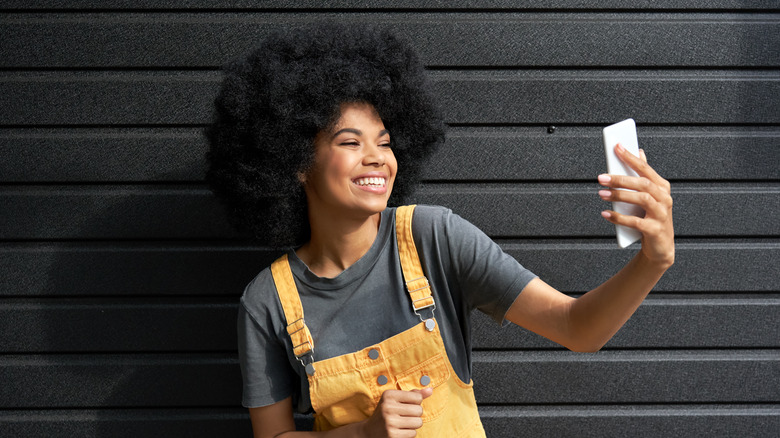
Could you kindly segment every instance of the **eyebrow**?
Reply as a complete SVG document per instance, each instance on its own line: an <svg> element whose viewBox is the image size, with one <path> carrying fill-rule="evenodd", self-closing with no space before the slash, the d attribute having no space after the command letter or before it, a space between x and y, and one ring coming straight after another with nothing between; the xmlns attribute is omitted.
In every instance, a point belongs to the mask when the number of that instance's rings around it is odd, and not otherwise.
<svg viewBox="0 0 780 438"><path fill-rule="evenodd" d="M333 134L332 138L334 138L341 134L346 132L361 136L363 135L362 131L352 128L345 128L340 130ZM377 137L381 137L385 135L389 135L389 131L386 129L382 129L384 130L380 131Z"/></svg>

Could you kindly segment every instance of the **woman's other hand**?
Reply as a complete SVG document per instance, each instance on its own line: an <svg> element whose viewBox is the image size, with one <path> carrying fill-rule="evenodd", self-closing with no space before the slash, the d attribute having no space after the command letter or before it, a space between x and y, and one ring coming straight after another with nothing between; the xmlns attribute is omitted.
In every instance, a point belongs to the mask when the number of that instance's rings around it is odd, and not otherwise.
<svg viewBox="0 0 780 438"><path fill-rule="evenodd" d="M602 216L611 223L636 229L642 233L642 252L647 259L665 268L671 266L674 261L674 234L672 216L672 201L670 183L659 175L648 163L644 151L640 149L640 157L636 157L618 144L615 148L616 155L639 175L639 177L601 174L598 178L599 183L610 190L599 190L599 196L606 201L617 201L630 203L642 207L645 211L644 217L621 214L611 210L602 211ZM616 189L628 189L634 191L620 190Z"/></svg>
<svg viewBox="0 0 780 438"><path fill-rule="evenodd" d="M416 437L416 430L423 425L422 416L423 412L422 401L433 393L433 388L424 388L426 389L412 391L390 390L384 392L372 416L363 423L364 437L387 437L391 438L402 437Z"/></svg>

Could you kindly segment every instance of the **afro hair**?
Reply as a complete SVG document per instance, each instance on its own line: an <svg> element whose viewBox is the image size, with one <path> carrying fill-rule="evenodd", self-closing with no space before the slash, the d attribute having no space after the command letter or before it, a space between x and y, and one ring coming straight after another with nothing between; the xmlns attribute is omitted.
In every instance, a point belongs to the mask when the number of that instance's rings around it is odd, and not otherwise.
<svg viewBox="0 0 780 438"><path fill-rule="evenodd" d="M212 190L227 208L228 215L238 228L250 231L262 244L277 248L301 245L310 238L306 197L298 175L307 171L314 161L314 139L317 133L332 126L338 120L341 103L365 102L374 106L392 136L393 149L399 168L390 201L390 205L398 205L417 185L422 164L444 139L444 125L426 80L423 68L412 48L387 30L364 25L352 26L321 23L312 26L275 32L246 57L232 62L226 67L223 83L215 102L216 107L213 122L205 131L209 141L207 181Z"/></svg>

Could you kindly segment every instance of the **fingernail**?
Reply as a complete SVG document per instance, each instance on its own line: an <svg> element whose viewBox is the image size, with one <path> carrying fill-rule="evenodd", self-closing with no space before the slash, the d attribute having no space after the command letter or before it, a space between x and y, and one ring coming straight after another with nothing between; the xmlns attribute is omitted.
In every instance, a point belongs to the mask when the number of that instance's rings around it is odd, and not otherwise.
<svg viewBox="0 0 780 438"><path fill-rule="evenodd" d="M602 174L598 176L598 181L603 184L609 183L611 181L611 177L607 174Z"/></svg>
<svg viewBox="0 0 780 438"><path fill-rule="evenodd" d="M611 195L611 191L607 190L600 190L598 193L600 197L605 198L609 198Z"/></svg>
<svg viewBox="0 0 780 438"><path fill-rule="evenodd" d="M601 214L603 218L609 219L611 217L611 213L607 211L602 211Z"/></svg>
<svg viewBox="0 0 780 438"><path fill-rule="evenodd" d="M616 150L616 151L620 152L624 151L624 149L621 144L618 143L615 148Z"/></svg>

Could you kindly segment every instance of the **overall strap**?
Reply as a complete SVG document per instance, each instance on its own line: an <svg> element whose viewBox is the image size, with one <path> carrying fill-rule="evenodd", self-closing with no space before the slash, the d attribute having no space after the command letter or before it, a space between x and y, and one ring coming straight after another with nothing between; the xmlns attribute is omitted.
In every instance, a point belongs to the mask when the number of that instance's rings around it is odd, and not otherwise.
<svg viewBox="0 0 780 438"><path fill-rule="evenodd" d="M309 330L304 321L303 309L290 267L287 254L285 254L271 264L271 272L284 313L287 323L287 332L291 338L295 356L303 363L302 357L312 352L314 347L313 339Z"/></svg>
<svg viewBox="0 0 780 438"><path fill-rule="evenodd" d="M409 205L396 208L396 236L398 244L400 261L405 282L411 301L414 312L423 319L419 314L419 310L431 307L435 308L435 304L429 283L423 272L421 264L412 235L412 218L415 205Z"/></svg>

